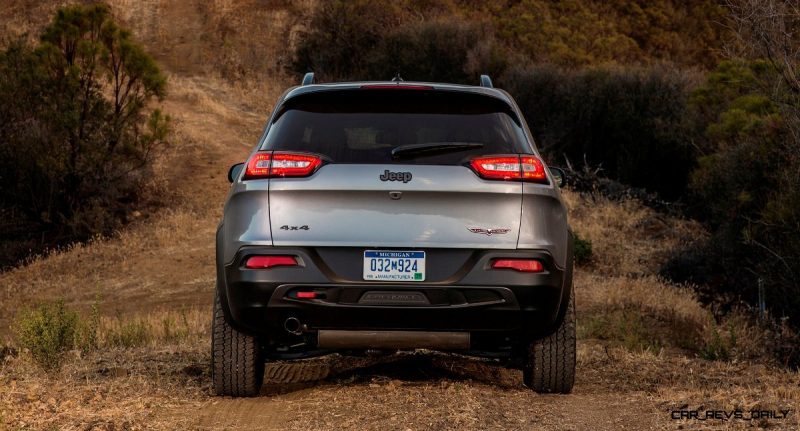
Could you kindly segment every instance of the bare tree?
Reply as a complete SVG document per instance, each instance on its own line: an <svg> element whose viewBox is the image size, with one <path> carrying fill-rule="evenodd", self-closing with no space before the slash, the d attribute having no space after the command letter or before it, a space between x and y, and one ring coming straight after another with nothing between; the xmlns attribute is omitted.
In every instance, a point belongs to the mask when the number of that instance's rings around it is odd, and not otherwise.
<svg viewBox="0 0 800 431"><path fill-rule="evenodd" d="M784 83L794 94L800 94L800 76L798 76L798 66L800 61L800 4L797 0L725 0L731 12L731 27L738 43L728 48L738 57L766 59L780 75Z"/></svg>

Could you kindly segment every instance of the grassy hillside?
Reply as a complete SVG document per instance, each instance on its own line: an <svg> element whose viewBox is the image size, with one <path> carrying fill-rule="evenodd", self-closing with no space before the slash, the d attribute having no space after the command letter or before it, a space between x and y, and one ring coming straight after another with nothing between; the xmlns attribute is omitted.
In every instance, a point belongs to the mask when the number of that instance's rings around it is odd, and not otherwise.
<svg viewBox="0 0 800 431"><path fill-rule="evenodd" d="M371 1L357 0L349 3L355 11L383 9L381 25L374 28L376 32L386 32L400 25L410 25L423 19L463 20L487 26L503 45L513 48L526 60L573 66L670 62L682 66L708 68L714 67L720 58L724 35L718 23L724 19L725 10L714 0L690 2L677 0L639 1L579 1L529 0L509 2L478 2L467 0L429 1L425 0ZM108 0L115 14L150 50L162 64L170 70L186 74L213 73L232 79L245 77L272 78L292 61L293 51L303 33L308 30L309 19L315 9L334 2L270 0L202 1L198 0L161 1L157 0ZM34 37L49 20L56 8L69 2L53 1L8 0L0 11L0 34L3 38L24 34ZM366 14L362 19L375 19Z"/></svg>
<svg viewBox="0 0 800 431"><path fill-rule="evenodd" d="M578 0L557 1L553 0L523 0L514 2L495 2L483 7L500 37L518 48L527 56L538 62L549 62L573 67L578 66L606 64L645 64L659 62L668 62L691 67L713 67L720 58L723 36L723 28L717 24L725 18L726 10L715 0L688 1L674 0L594 0L590 1ZM464 1L461 6L466 9L476 3Z"/></svg>
<svg viewBox="0 0 800 431"><path fill-rule="evenodd" d="M111 0L106 2L123 25L131 29L135 35L167 70L184 75L210 74L224 77L230 80L275 78L290 59L289 49L303 25L303 19L315 2L311 0L296 1L266 0L211 1L195 0L163 1L157 0ZM8 0L0 10L0 40L25 34L34 39L51 18L60 5L79 2L50 1Z"/></svg>

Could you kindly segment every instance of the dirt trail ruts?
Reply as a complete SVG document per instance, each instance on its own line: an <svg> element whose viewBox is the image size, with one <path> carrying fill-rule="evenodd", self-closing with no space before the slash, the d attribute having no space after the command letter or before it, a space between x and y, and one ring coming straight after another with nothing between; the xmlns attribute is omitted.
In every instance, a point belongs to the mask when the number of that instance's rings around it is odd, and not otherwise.
<svg viewBox="0 0 800 431"><path fill-rule="evenodd" d="M661 417L663 426L668 419L667 412L641 395L623 395L599 388L592 382L579 382L572 395L538 395L521 385L521 374L487 362L443 354L417 353L375 358L318 358L297 363L268 365L266 373L267 379L259 397L246 399L214 398L203 404L190 424L193 428L209 430L366 429L567 429L581 430L659 429L656 419Z"/></svg>

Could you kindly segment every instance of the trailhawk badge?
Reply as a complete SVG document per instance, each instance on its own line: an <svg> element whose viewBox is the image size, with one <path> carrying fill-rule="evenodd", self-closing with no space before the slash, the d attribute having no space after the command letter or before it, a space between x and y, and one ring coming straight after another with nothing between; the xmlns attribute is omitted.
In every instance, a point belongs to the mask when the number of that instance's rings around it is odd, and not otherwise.
<svg viewBox="0 0 800 431"><path fill-rule="evenodd" d="M507 228L488 228L470 227L466 228L471 232L479 234L483 234L489 236L497 234L506 234L511 230Z"/></svg>

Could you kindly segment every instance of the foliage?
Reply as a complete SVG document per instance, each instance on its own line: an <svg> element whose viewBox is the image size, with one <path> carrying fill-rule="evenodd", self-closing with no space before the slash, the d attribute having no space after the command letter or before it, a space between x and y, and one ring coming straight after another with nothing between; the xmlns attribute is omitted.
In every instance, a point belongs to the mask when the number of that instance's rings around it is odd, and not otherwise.
<svg viewBox="0 0 800 431"><path fill-rule="evenodd" d="M711 67L716 62L724 33L722 26L717 25L727 12L718 2L711 0L687 2L672 0L520 0L509 5L501 2L488 3L482 7L491 17L500 37L521 50L525 56L537 62L546 62L571 67L593 65L628 64L644 64L662 62L670 62L681 65Z"/></svg>
<svg viewBox="0 0 800 431"><path fill-rule="evenodd" d="M400 23L398 3L385 1L354 0L356 1L333 0L320 3L312 16L308 31L298 45L293 66L297 72L304 73L307 69L315 71L318 79L329 80L352 79L355 74L362 70L371 50L378 45L386 33L395 29Z"/></svg>
<svg viewBox="0 0 800 431"><path fill-rule="evenodd" d="M736 343L736 338L735 333L731 330L729 330L728 337L723 338L723 333L722 335L716 326L712 329L711 339L701 347L699 354L703 359L710 360L728 360L731 356L731 349Z"/></svg>
<svg viewBox="0 0 800 431"><path fill-rule="evenodd" d="M643 0L585 1L525 0L513 2L478 2L467 0L432 2L428 0L332 0L318 3L313 12L308 30L301 35L291 70L297 74L312 70L323 80L386 79L398 71L412 79L470 83L476 82L476 73L490 73L497 76L510 64L548 63L568 67L669 63L688 66L713 67L719 57L724 28L714 23L721 21L727 11L714 0L702 0L688 4L674 0Z"/></svg>
<svg viewBox="0 0 800 431"><path fill-rule="evenodd" d="M481 74L498 75L506 68L505 52L500 48L488 27L476 22L456 20L432 20L408 25L386 36L367 57L367 63L362 69L361 77L367 79L371 77L392 77L399 71L405 80L447 82L473 84L477 83Z"/></svg>
<svg viewBox="0 0 800 431"><path fill-rule="evenodd" d="M414 1L348 1L337 0L321 3L312 16L310 28L299 44L292 67L293 71L300 74L312 69L320 80L372 80L389 79L399 72L405 80L475 83L481 73L500 73L505 67L505 50L498 46L488 25L481 22L454 17L413 20Z"/></svg>
<svg viewBox="0 0 800 431"><path fill-rule="evenodd" d="M141 200L142 186L149 174L154 151L165 143L169 130L169 118L149 105L150 101L164 97L166 80L151 57L132 39L131 34L114 23L107 6L96 4L88 6L76 5L59 9L52 23L44 30L38 46L31 46L23 40L13 42L0 56L0 206L0 211L11 221L8 231L12 240L39 238L38 247L65 241L85 239L96 233L108 233L122 223L130 206Z"/></svg>
<svg viewBox="0 0 800 431"><path fill-rule="evenodd" d="M712 236L708 243L682 253L664 268L664 273L674 279L702 284L712 297L734 299L741 298L753 304L758 303L758 284L763 283L767 306L777 315L790 316L795 325L800 317L800 289L796 275L800 269L800 203L798 197L800 162L800 142L792 131L798 124L795 116L784 108L800 101L781 81L780 75L771 64L762 60L746 61L724 61L692 95L692 102L701 116L707 118L703 138L696 142L701 155L690 180L692 214L705 221L712 230Z"/></svg>
<svg viewBox="0 0 800 431"><path fill-rule="evenodd" d="M538 66L522 69L514 69L502 77L501 83L514 97L528 120L539 148L553 163L584 162L592 166L601 166L605 175L628 184L657 192L664 198L675 199L683 194L695 154L689 144L693 132L691 114L687 102L693 83L692 77L676 70L661 67L621 70L610 68L595 68L578 71L570 71L551 66Z"/></svg>
<svg viewBox="0 0 800 431"><path fill-rule="evenodd" d="M573 233L574 241L574 255L575 263L582 265L590 263L593 257L592 244L590 240L580 237L577 233Z"/></svg>
<svg viewBox="0 0 800 431"><path fill-rule="evenodd" d="M65 353L75 347L76 336L79 329L80 319L77 313L65 307L63 299L53 303L43 304L31 309L23 310L17 318L15 325L17 341L21 347L28 350L36 363L46 370L50 371L59 368L64 358Z"/></svg>

